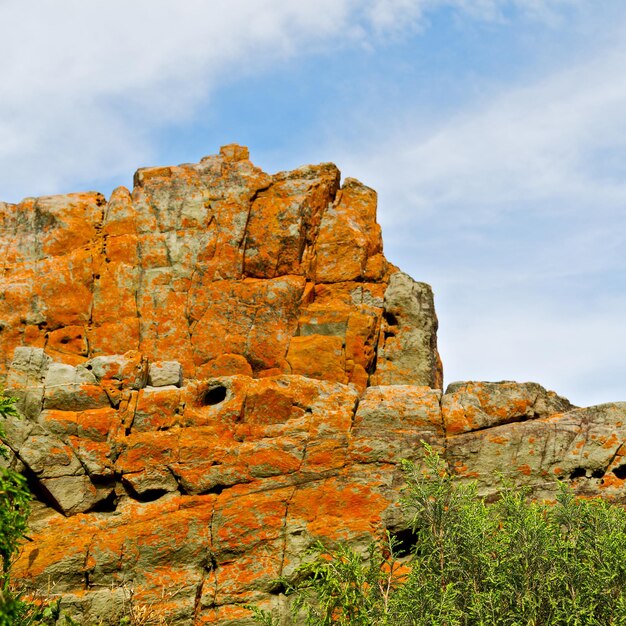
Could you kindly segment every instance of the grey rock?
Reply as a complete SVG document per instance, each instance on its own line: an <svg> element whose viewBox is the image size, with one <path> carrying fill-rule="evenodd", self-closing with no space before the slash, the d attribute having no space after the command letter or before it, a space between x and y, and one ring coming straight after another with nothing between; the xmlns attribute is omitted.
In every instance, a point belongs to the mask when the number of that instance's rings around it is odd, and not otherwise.
<svg viewBox="0 0 626 626"><path fill-rule="evenodd" d="M99 382L106 380L113 380L131 389L140 389L146 386L148 377L148 371L147 362L137 352L130 352L123 355L108 355L95 357L84 364L84 367L90 370Z"/></svg>
<svg viewBox="0 0 626 626"><path fill-rule="evenodd" d="M351 433L349 452L354 462L377 462L398 463L403 459L414 459L423 458L424 448L421 442L425 441L442 453L444 449L444 440L440 404L441 391L424 386L394 385L390 386L369 387L362 396L356 412Z"/></svg>
<svg viewBox="0 0 626 626"><path fill-rule="evenodd" d="M30 435L38 433L43 435L43 429L37 426L31 421L10 416L4 420L3 425L2 425L6 435L5 442L11 449L15 450L19 449Z"/></svg>
<svg viewBox="0 0 626 626"><path fill-rule="evenodd" d="M453 435L496 426L507 423L548 417L555 414L569 411L576 408L566 399L536 383L519 383L512 381L502 381L500 382L457 382L450 384L442 398L442 411L447 434Z"/></svg>
<svg viewBox="0 0 626 626"><path fill-rule="evenodd" d="M167 468L149 468L140 472L124 475L123 479L126 484L130 486L135 493L141 496L149 492L161 491L164 493L175 492L178 488L178 484L175 478Z"/></svg>
<svg viewBox="0 0 626 626"><path fill-rule="evenodd" d="M372 377L372 385L424 385L434 388L442 388L442 369L437 347L437 335L438 321L435 313L432 289L428 284L416 282L404 272L397 272L391 276L384 298L384 315L378 352L376 372Z"/></svg>
<svg viewBox="0 0 626 626"><path fill-rule="evenodd" d="M91 589L88 596L80 596L73 594L64 594L61 600L60 607L63 615L67 615L80 624L117 624L128 611L129 591L123 587L116 588Z"/></svg>
<svg viewBox="0 0 626 626"><path fill-rule="evenodd" d="M23 347L17 347L14 353L14 357L9 370L7 380L7 388L11 396L17 399L16 407L20 413L30 420L36 420L42 409L44 389L43 384L50 364L52 360L41 348Z"/></svg>
<svg viewBox="0 0 626 626"><path fill-rule="evenodd" d="M52 435L35 435L28 438L19 449L18 454L21 459L34 474L46 478L51 478L84 474L84 470L80 462L74 453L73 449Z"/></svg>
<svg viewBox="0 0 626 626"><path fill-rule="evenodd" d="M626 439L626 403L613 403L569 411L527 421L515 422L449 437L447 443L446 458L453 471L460 477L478 481L479 490L485 494L496 493L503 485L503 479L531 486L537 497L553 497L560 480L572 480L575 490L584 495L603 495L619 500L625 500L622 479L615 479L626 470L626 461L622 456Z"/></svg>
<svg viewBox="0 0 626 626"><path fill-rule="evenodd" d="M54 363L49 366L45 380L45 384L46 388L74 384L97 384L96 377L84 366L73 367L73 366L61 363Z"/></svg>
<svg viewBox="0 0 626 626"><path fill-rule="evenodd" d="M110 405L108 396L104 390L98 386L95 375L84 366L75 367L59 363L53 363L48 369L45 380L44 401L44 408L69 411L78 411L101 408Z"/></svg>
<svg viewBox="0 0 626 626"><path fill-rule="evenodd" d="M160 361L151 363L149 366L148 385L155 387L161 387L173 385L177 387L181 387L183 375L181 364L176 361Z"/></svg>
<svg viewBox="0 0 626 626"><path fill-rule="evenodd" d="M10 366L7 384L9 388L19 388L43 382L52 359L44 353L44 349L29 347L19 347L15 349L13 360Z"/></svg>
<svg viewBox="0 0 626 626"><path fill-rule="evenodd" d="M72 476L61 476L53 478L46 478L41 480L41 484L52 497L65 515L72 515L86 511L90 509L98 502L106 498L110 494L111 489L102 489L98 490L91 482L88 476L84 475Z"/></svg>

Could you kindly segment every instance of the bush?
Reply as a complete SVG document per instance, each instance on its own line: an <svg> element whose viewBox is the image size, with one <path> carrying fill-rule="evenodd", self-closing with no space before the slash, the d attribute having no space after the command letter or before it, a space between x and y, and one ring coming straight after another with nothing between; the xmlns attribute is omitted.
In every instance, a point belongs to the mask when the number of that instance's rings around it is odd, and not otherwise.
<svg viewBox="0 0 626 626"><path fill-rule="evenodd" d="M19 541L23 536L26 530L26 524L30 509L30 493L27 487L25 478L18 473L6 467L0 467L0 586L4 591L8 586L11 561L19 547ZM11 415L17 415L12 399L0 395L0 417L5 418ZM0 456L7 458L6 450L0 446ZM5 437L4 431L0 422L0 441Z"/></svg>
<svg viewBox="0 0 626 626"><path fill-rule="evenodd" d="M626 510L598 499L582 500L575 497L567 486L562 484L554 505L531 502L527 490L509 486L492 505L477 495L475 484L459 484L448 474L441 458L427 447L425 472L405 461L406 484L402 503L412 518L413 545L410 557L400 558L394 540L388 536L361 555L344 546L331 551L318 544L312 549L312 559L296 570L296 582L287 589L294 596L293 609L308 626L340 625L345 626L387 625L442 626L602 626L626 624ZM256 621L269 624L272 616L257 610Z"/></svg>

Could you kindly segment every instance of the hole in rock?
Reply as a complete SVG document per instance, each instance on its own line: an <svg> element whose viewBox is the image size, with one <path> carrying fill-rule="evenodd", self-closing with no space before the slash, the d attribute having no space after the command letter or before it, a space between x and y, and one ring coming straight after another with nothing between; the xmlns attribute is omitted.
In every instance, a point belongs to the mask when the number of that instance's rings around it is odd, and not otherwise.
<svg viewBox="0 0 626 626"><path fill-rule="evenodd" d="M572 480L578 478L585 477L586 475L586 469L581 467L577 467L570 472L569 478Z"/></svg>
<svg viewBox="0 0 626 626"><path fill-rule="evenodd" d="M71 337L65 336L63 336L60 341L60 343L64 345L70 343L71 339Z"/></svg>
<svg viewBox="0 0 626 626"><path fill-rule="evenodd" d="M209 389L204 392L201 397L200 401L202 406L214 406L223 402L226 398L228 389L224 386L220 385Z"/></svg>
<svg viewBox="0 0 626 626"><path fill-rule="evenodd" d="M383 317L388 326L398 326L399 323L397 317L392 313L388 311L383 312Z"/></svg>
<svg viewBox="0 0 626 626"><path fill-rule="evenodd" d="M272 595L286 595L287 591L287 588L284 583L280 581L276 581L274 585L268 589L268 592Z"/></svg>
<svg viewBox="0 0 626 626"><path fill-rule="evenodd" d="M205 571L210 572L214 571L218 569L218 564L216 559L214 555L210 554L207 558L204 564L204 567Z"/></svg>
<svg viewBox="0 0 626 626"><path fill-rule="evenodd" d="M374 374L376 370L377 366L377 356L378 346L376 346L375 349L374 356L370 363L368 365L366 369L367 374L370 375Z"/></svg>
<svg viewBox="0 0 626 626"><path fill-rule="evenodd" d="M613 469L612 473L619 479L622 480L626 479L626 464L623 464Z"/></svg>
<svg viewBox="0 0 626 626"><path fill-rule="evenodd" d="M605 470L601 468L597 469L592 472L592 477L598 479L603 478L605 474Z"/></svg>
<svg viewBox="0 0 626 626"><path fill-rule="evenodd" d="M164 489L150 489L140 494L135 493L135 499L141 502L152 502L157 500L164 496L168 491Z"/></svg>
<svg viewBox="0 0 626 626"><path fill-rule="evenodd" d="M397 557L402 558L413 554L419 538L418 533L409 528L395 531L389 531L389 534L394 544L394 552Z"/></svg>

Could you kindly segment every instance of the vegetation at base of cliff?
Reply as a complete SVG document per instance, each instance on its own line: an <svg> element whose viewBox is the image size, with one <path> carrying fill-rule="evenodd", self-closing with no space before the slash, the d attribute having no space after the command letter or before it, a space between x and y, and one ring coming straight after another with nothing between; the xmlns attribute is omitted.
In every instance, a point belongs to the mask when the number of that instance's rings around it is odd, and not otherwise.
<svg viewBox="0 0 626 626"><path fill-rule="evenodd" d="M562 484L554 505L531 502L528 490L510 485L497 502L490 504L477 495L476 484L458 484L447 472L439 456L427 448L426 471L419 471L413 464L405 462L406 484L403 503L412 518L410 555L403 556L407 540L405 535L402 545L390 535L362 555L344 546L329 551L319 544L313 548L310 561L300 566L294 575L295 583L286 586L293 599L293 609L308 626L418 625L423 626L601 626L626 624L626 510L601 500L576 498L568 487ZM279 624L269 612L255 608L254 620L267 626Z"/></svg>

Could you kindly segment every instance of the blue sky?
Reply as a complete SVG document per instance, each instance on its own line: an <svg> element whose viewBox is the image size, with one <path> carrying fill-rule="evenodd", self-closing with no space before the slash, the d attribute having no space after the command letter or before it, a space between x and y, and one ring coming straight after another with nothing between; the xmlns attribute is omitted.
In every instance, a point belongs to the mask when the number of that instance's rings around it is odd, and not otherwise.
<svg viewBox="0 0 626 626"><path fill-rule="evenodd" d="M13 202L25 197L97 188L107 195L118 184L130 185L136 167L194 161L232 141L250 146L253 162L272 172L312 162L336 161L345 176L355 176L379 191L379 212L388 258L417 279L433 284L440 321L439 336L446 380L534 380L582 405L626 399L626 5L622 0L235 0L125 0L0 0L0 199Z"/></svg>

